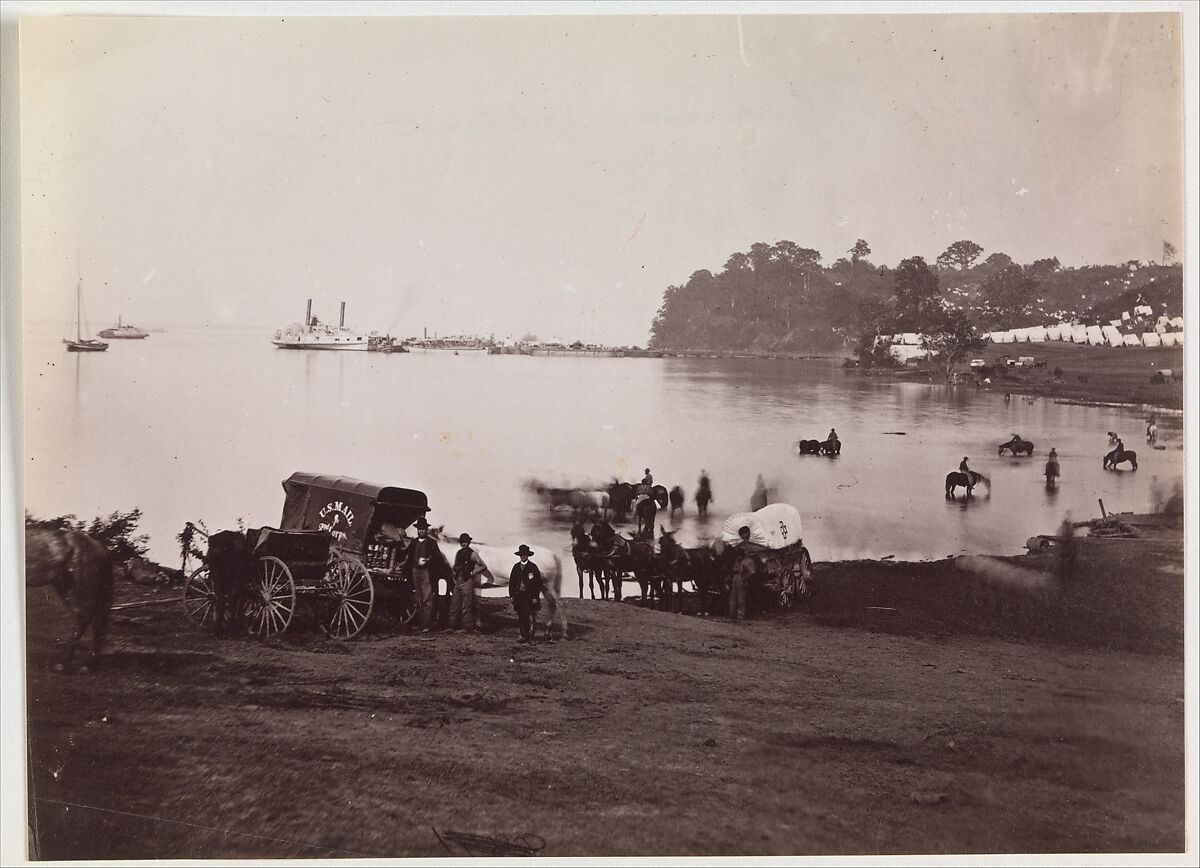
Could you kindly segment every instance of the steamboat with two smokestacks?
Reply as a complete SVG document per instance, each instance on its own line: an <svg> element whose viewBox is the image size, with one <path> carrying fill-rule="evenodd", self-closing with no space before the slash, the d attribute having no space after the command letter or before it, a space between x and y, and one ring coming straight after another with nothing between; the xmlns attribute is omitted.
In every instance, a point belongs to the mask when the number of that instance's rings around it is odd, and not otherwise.
<svg viewBox="0 0 1200 868"><path fill-rule="evenodd" d="M381 335L376 331L369 332L359 329L353 329L345 327L345 301L341 302L338 325L334 326L320 322L312 313L312 300L308 299L304 323L293 323L275 333L272 342L276 347L285 349L392 352L408 352L402 343L389 335Z"/></svg>

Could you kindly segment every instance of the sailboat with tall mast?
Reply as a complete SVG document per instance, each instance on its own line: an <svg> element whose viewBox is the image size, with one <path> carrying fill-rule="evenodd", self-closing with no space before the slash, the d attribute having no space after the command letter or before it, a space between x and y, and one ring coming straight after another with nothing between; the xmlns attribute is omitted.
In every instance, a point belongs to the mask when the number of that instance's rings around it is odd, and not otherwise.
<svg viewBox="0 0 1200 868"><path fill-rule="evenodd" d="M76 334L74 339L67 338L62 340L69 352L97 352L106 350L109 345L105 341L84 337L85 332L82 314L82 303L81 276L77 283L75 319L74 321Z"/></svg>

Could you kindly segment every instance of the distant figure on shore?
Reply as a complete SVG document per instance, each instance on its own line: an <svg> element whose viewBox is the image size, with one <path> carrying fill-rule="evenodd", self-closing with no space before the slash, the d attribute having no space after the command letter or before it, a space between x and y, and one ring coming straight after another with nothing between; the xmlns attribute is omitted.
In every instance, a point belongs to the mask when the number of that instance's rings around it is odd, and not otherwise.
<svg viewBox="0 0 1200 868"><path fill-rule="evenodd" d="M710 479L705 470L702 469L699 479L697 491L695 497L698 513L701 518L706 518L708 510L708 504L714 500Z"/></svg>
<svg viewBox="0 0 1200 868"><path fill-rule="evenodd" d="M1007 392L1004 395L1004 402L1007 404L1011 402L1011 394Z"/></svg>
<svg viewBox="0 0 1200 868"><path fill-rule="evenodd" d="M1153 446L1157 441L1157 432L1156 417L1151 416L1148 421L1147 429L1146 431L1147 443Z"/></svg>
<svg viewBox="0 0 1200 868"><path fill-rule="evenodd" d="M756 511L768 505L768 490L761 474L758 474L756 482L756 487L750 501L750 511Z"/></svg>

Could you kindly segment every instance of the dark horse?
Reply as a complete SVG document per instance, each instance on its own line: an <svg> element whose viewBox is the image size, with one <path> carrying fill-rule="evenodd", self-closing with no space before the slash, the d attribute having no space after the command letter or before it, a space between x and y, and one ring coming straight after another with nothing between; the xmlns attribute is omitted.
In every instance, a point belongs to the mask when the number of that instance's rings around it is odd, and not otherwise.
<svg viewBox="0 0 1200 868"><path fill-rule="evenodd" d="M1106 470L1116 470L1118 464L1127 461L1132 465L1132 470L1136 471L1138 468L1136 452L1131 450L1123 450L1118 448L1105 455L1102 467Z"/></svg>
<svg viewBox="0 0 1200 868"><path fill-rule="evenodd" d="M599 582L602 599L607 600L609 596L609 580L602 563L598 558L596 544L589 536L581 523L576 522L571 529L572 553L576 565L579 584L579 597L583 599L583 575L587 574L591 599L596 599L595 584Z"/></svg>
<svg viewBox="0 0 1200 868"><path fill-rule="evenodd" d="M682 611L683 582L691 580L697 592L700 616L721 612L719 605L721 599L717 559L710 547L683 548L674 540L674 532L667 532L661 525L660 551L665 575L663 585L665 601L674 595L676 600L675 611Z"/></svg>
<svg viewBox="0 0 1200 868"><path fill-rule="evenodd" d="M231 616L235 632L240 632L249 599L250 587L256 576L251 539L256 535L235 531L221 531L209 535L206 561L209 569L209 579L213 593L215 613L215 632L218 637L224 634L227 615Z"/></svg>
<svg viewBox="0 0 1200 868"><path fill-rule="evenodd" d="M102 647L112 601L114 574L112 558L106 548L95 539L79 531L64 529L52 529L27 526L25 530L26 586L30 588L49 585L54 588L66 607L76 616L76 626L62 664L70 663L78 644L89 627L92 631L92 660L98 659Z"/></svg>
<svg viewBox="0 0 1200 868"><path fill-rule="evenodd" d="M999 445L998 450L998 455L1003 455L1004 451L1008 450L1011 455L1015 456L1022 453L1028 456L1032 456L1034 449L1034 443L1022 439L1015 434L1011 439L1005 443Z"/></svg>
<svg viewBox="0 0 1200 868"><path fill-rule="evenodd" d="M821 454L822 448L822 442L814 439L801 439L797 445L797 450L799 455L806 455L808 454L817 455Z"/></svg>
<svg viewBox="0 0 1200 868"><path fill-rule="evenodd" d="M990 489L990 479L984 475L971 471L967 474L958 471L954 471L946 475L945 491L947 499L953 499L955 487L965 487L967 497L972 496L973 488L981 482Z"/></svg>
<svg viewBox="0 0 1200 868"><path fill-rule="evenodd" d="M1046 463L1044 473L1047 487L1052 487L1056 486L1057 478L1061 475L1059 463L1057 457L1052 457Z"/></svg>
<svg viewBox="0 0 1200 868"><path fill-rule="evenodd" d="M613 516L620 521L627 517L636 493L635 487L629 483L614 481L608 487L610 506Z"/></svg>
<svg viewBox="0 0 1200 868"><path fill-rule="evenodd" d="M836 456L840 455L841 445L840 440L836 439L829 439L820 443L820 453L829 456Z"/></svg>
<svg viewBox="0 0 1200 868"><path fill-rule="evenodd" d="M685 502L685 494L683 490L680 486L675 486L669 491L670 513L672 517L677 509L683 511Z"/></svg>
<svg viewBox="0 0 1200 868"><path fill-rule="evenodd" d="M635 511L637 526L636 539L652 539L654 525L659 505L655 497L646 497L637 504Z"/></svg>
<svg viewBox="0 0 1200 868"><path fill-rule="evenodd" d="M602 521L595 524L591 531L591 537L597 548L592 561L606 571L613 583L613 599L618 602L622 599L622 582L625 576L632 575L641 588L643 602L661 594L654 581L656 556L651 543L630 540L617 534L608 522ZM652 534L652 523L649 530Z"/></svg>

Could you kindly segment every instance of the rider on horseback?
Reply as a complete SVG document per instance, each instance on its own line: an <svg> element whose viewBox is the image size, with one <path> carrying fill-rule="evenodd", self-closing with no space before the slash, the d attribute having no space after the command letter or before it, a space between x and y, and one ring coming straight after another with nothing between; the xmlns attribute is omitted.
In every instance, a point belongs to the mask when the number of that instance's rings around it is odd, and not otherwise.
<svg viewBox="0 0 1200 868"><path fill-rule="evenodd" d="M969 476L972 474L968 466L968 457L964 456L959 466L959 471Z"/></svg>

